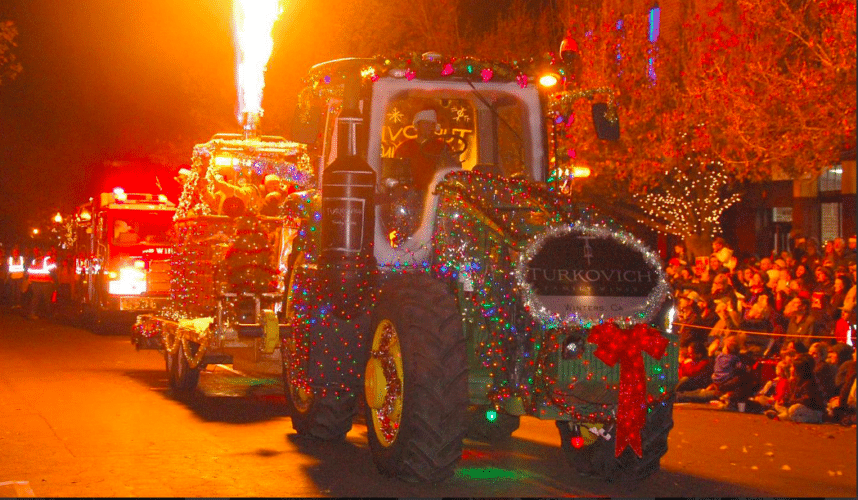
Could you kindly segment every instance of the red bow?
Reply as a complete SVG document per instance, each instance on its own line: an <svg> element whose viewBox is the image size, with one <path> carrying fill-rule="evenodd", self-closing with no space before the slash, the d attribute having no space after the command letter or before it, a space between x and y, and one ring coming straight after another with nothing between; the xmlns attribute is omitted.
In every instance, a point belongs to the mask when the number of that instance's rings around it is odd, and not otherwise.
<svg viewBox="0 0 858 500"><path fill-rule="evenodd" d="M615 453L618 458L628 444L640 458L642 454L640 431L645 423L647 408L645 396L646 392L646 379L643 358L641 351L646 352L655 359L660 359L664 354L668 341L658 330L644 324L638 324L629 329L621 329L613 323L605 323L593 327L588 337L588 342L598 345L593 354L609 366L614 366L619 360L620 366L620 379Z"/></svg>

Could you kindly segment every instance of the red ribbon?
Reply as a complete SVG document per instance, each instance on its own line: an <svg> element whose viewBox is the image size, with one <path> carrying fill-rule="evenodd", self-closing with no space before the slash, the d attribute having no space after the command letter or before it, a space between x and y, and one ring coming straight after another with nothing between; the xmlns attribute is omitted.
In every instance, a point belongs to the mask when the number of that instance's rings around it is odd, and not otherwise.
<svg viewBox="0 0 858 500"><path fill-rule="evenodd" d="M647 410L646 399L646 379L642 351L647 353L655 359L660 359L664 354L668 341L658 330L645 324L638 324L629 329L622 329L613 323L605 323L593 327L588 336L588 342L598 345L593 354L609 366L614 366L619 360L620 366L620 377L615 454L618 458L626 446L630 446L638 456L642 458L642 451L640 431L645 424Z"/></svg>

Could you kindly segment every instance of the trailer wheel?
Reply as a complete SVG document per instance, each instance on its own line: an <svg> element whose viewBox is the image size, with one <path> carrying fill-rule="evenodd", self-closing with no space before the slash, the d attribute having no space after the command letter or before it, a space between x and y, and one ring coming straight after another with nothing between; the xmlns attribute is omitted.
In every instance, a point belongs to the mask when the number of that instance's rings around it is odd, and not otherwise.
<svg viewBox="0 0 858 500"><path fill-rule="evenodd" d="M497 413L495 419L491 421L486 418L486 408L481 407L468 411L468 425L466 437L472 440L487 443L495 443L503 441L510 438L513 432L519 428L520 422L520 417L503 413Z"/></svg>
<svg viewBox="0 0 858 500"><path fill-rule="evenodd" d="M572 432L567 422L557 421L563 451L570 465L582 475L599 477L611 482L638 482L648 477L660 469L660 460L668 451L668 435L673 426L672 410L673 406L673 395L661 404L655 404L646 419L646 423L641 432L643 457L639 458L630 448L626 448L619 457L615 457L615 448L616 436L612 434L609 440L599 437L591 444L578 449L571 445Z"/></svg>
<svg viewBox="0 0 858 500"><path fill-rule="evenodd" d="M298 434L327 441L343 440L352 426L356 399L354 395L339 396L332 393L322 394L312 388L308 374L309 362L309 339L300 338L294 326L296 321L301 321L318 311L318 304L306 303L302 306L296 305L295 294L304 292L310 281L304 266L304 255L300 254L292 265L287 282L286 316L288 321L292 325L287 336L281 339L281 356L283 367L282 375L287 404L293 427ZM326 328L321 335L332 335L336 332L334 328ZM296 307L307 307L311 310L296 311ZM318 332L321 326L316 326L314 332Z"/></svg>
<svg viewBox="0 0 858 500"><path fill-rule="evenodd" d="M382 290L373 315L371 352L367 363L365 379L366 415L369 442L375 464L383 474L414 482L436 482L451 476L462 454L462 441L467 427L466 416L468 403L466 347L461 325L461 318L454 299L443 284L424 275L405 276L390 279Z"/></svg>
<svg viewBox="0 0 858 500"><path fill-rule="evenodd" d="M194 368L190 368L181 341L175 351L172 354L165 350L165 358L170 388L177 393L187 394L194 391L197 387L200 375L200 367ZM198 345L193 343L189 343L190 356L195 355ZM170 335L167 340L174 343L174 336Z"/></svg>

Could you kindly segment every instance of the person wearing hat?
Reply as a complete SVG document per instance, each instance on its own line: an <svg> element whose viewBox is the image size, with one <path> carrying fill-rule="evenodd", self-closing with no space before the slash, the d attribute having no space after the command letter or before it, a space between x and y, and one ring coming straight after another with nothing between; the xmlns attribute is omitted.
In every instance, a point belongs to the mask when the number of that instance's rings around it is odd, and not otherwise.
<svg viewBox="0 0 858 500"><path fill-rule="evenodd" d="M450 153L450 149L444 141L437 137L436 132L441 128L438 124L437 114L434 109L424 109L415 114L412 122L417 136L406 140L397 147L395 157L409 160L411 174L417 191L423 194L427 193L439 162L443 165L448 164L452 165L455 161Z"/></svg>
<svg viewBox="0 0 858 500"><path fill-rule="evenodd" d="M706 339L708 334L708 330L697 326L700 322L699 313L699 309L697 303L700 297L696 291L688 289L679 294L678 298L677 317L676 322L680 325L677 334L679 337L680 347L685 348L692 343L697 342L703 343Z"/></svg>
<svg viewBox="0 0 858 500"><path fill-rule="evenodd" d="M739 327L741 317L735 309L734 304L728 296L721 296L713 299L715 306L715 313L718 319L713 327L708 333L709 350L710 356L716 355L724 346L724 339L734 336Z"/></svg>
<svg viewBox="0 0 858 500"><path fill-rule="evenodd" d="M681 266L679 259L675 258L671 258L668 262L667 268L666 266L665 270L666 278L671 284L675 284L678 279L678 277Z"/></svg>

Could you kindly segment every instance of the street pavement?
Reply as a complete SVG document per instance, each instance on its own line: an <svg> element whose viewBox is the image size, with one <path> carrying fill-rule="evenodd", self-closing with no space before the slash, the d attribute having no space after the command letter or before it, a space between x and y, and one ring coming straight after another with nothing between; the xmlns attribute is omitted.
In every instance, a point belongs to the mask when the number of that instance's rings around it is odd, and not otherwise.
<svg viewBox="0 0 858 500"><path fill-rule="evenodd" d="M0 496L75 497L541 497L579 496L640 497L856 497L856 428L830 424L812 425L770 420L761 415L743 414L698 404L677 404L674 414L675 424L661 471L637 485L612 484L575 475L562 457L555 423L525 417L511 440L494 447L466 440L463 458L453 478L438 484L409 484L381 476L373 465L366 442L366 428L359 417L344 443L323 443L298 437L291 428L279 380L252 378L223 367L213 367L202 374L199 391L189 398L179 398L168 391L162 355L155 351L135 351L125 335L106 336L43 320L28 321L16 315L0 314Z"/></svg>

